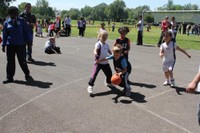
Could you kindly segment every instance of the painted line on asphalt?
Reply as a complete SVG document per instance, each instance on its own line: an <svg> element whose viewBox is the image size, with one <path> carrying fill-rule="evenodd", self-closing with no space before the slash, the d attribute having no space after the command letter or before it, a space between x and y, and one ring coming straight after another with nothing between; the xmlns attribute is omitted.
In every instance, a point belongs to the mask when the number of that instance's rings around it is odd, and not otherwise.
<svg viewBox="0 0 200 133"><path fill-rule="evenodd" d="M132 103L135 105L139 108L147 112L160 119L178 128L188 133L192 133L192 132L185 128L181 126L174 122L170 121L170 120L155 113L140 105L136 103Z"/></svg>
<svg viewBox="0 0 200 133"><path fill-rule="evenodd" d="M77 79L72 81L59 86L55 88L50 90L43 93L28 101L13 109L4 115L0 117L0 122L2 120L9 115L21 108L38 99L56 90L68 85L81 81L90 78L88 77L82 77L84 78Z"/></svg>

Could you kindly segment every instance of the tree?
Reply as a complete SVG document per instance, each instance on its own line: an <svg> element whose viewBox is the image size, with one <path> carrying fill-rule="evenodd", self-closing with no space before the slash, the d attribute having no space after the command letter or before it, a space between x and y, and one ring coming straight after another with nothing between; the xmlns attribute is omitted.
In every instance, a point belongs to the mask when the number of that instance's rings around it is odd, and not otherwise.
<svg viewBox="0 0 200 133"><path fill-rule="evenodd" d="M51 17L55 17L55 12L54 12L52 7L49 7L49 5L48 1L44 0L37 0L35 8L37 9L33 10L33 13L35 13L35 15L39 18L43 17L47 18Z"/></svg>
<svg viewBox="0 0 200 133"><path fill-rule="evenodd" d="M91 18L94 10L93 8L89 6L84 6L86 7L82 8L80 12L81 12L82 16L86 17L87 18Z"/></svg>
<svg viewBox="0 0 200 133"><path fill-rule="evenodd" d="M79 10L80 9L72 8L69 10L69 17L70 15L71 19L75 19L76 20L80 18L81 16L81 14Z"/></svg>
<svg viewBox="0 0 200 133"><path fill-rule="evenodd" d="M19 11L22 12L24 10L26 3L27 2L23 2L19 4L18 7Z"/></svg>
<svg viewBox="0 0 200 133"><path fill-rule="evenodd" d="M109 5L106 9L106 11L107 17L113 19L114 21L118 21L118 22L122 19L128 19L124 17L126 16L124 16L125 14L126 5L124 1L122 0L115 0L114 2Z"/></svg>
<svg viewBox="0 0 200 133"><path fill-rule="evenodd" d="M107 19L107 16L105 11L108 5L106 3L102 3L92 8L94 9L92 14L92 18L95 20L102 20Z"/></svg>
<svg viewBox="0 0 200 133"><path fill-rule="evenodd" d="M0 11L0 18L5 18L7 15L7 9L9 6L11 2L15 1L16 0L1 0L0 3L0 8L1 6Z"/></svg>

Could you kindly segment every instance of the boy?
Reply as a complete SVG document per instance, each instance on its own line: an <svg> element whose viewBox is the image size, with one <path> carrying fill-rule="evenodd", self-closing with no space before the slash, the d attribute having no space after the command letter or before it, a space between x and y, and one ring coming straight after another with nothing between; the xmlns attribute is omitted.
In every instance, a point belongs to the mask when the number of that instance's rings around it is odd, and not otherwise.
<svg viewBox="0 0 200 133"><path fill-rule="evenodd" d="M178 46L175 42L171 41L172 37L172 33L168 31L164 33L164 41L166 41L162 44L161 44L160 48L160 52L159 54L162 59L163 57L163 70L165 74L166 80L163 84L164 86L171 85L169 86L174 87L175 85L175 81L173 75L173 69L175 64L176 58L175 51L178 50L183 53L187 55L189 59L190 58L192 57L184 50Z"/></svg>
<svg viewBox="0 0 200 133"><path fill-rule="evenodd" d="M125 59L126 58L122 56L121 49L119 47L115 46L113 49L113 55L110 55L110 56L103 59L100 59L95 62L98 63L104 61L113 59L114 68L117 73L119 74L122 79L121 85L120 83L119 85L120 87L124 87L124 91L126 96L129 97L131 94L131 90L130 85L128 79L130 72L131 74L131 68L132 70L130 63Z"/></svg>
<svg viewBox="0 0 200 133"><path fill-rule="evenodd" d="M14 82L14 79L13 79L15 72L15 54L17 54L18 61L20 65L20 66L23 71L25 75L25 79L28 81L33 78L30 76L30 72L27 65L26 60L26 47L25 42L30 41L31 38L27 38L29 33L28 32L28 26L26 22L22 18L18 17L18 12L19 12L17 7L12 6L8 8L8 13L10 17L5 21L3 29L3 38L2 51L5 52L6 50L7 60L7 79L4 81L2 82L5 84L9 83Z"/></svg>
<svg viewBox="0 0 200 133"><path fill-rule="evenodd" d="M112 71L108 62L109 61L104 61L100 63L96 63L94 66L94 69L92 73L91 77L88 84L89 84L88 88L87 89L88 93L91 94L93 93L93 87L97 76L100 70L101 70L101 68L104 73L106 77L106 84L107 82L106 86L109 87L113 87L113 85L111 83ZM107 57L107 56L112 54L112 52L110 50L109 46L106 42L106 41L108 37L108 33L104 30L100 32L100 39L95 45L94 53L95 57L96 60L101 59L103 59Z"/></svg>
<svg viewBox="0 0 200 133"><path fill-rule="evenodd" d="M50 54L55 54L56 53L61 54L60 47L56 47L55 38L56 37L50 37L48 41L46 43L44 49L45 49L45 53Z"/></svg>
<svg viewBox="0 0 200 133"><path fill-rule="evenodd" d="M128 60L128 56L130 49L130 40L126 37L127 33L128 35L129 29L128 27L122 27L118 29L119 34L120 32L120 37L118 39L117 38L115 43L114 46L121 45L122 51L123 56Z"/></svg>

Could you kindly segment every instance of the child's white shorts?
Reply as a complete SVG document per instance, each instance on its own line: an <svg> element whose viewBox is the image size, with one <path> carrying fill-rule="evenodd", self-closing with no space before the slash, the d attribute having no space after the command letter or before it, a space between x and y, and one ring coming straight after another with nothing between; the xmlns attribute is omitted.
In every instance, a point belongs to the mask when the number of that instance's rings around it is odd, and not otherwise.
<svg viewBox="0 0 200 133"><path fill-rule="evenodd" d="M164 60L163 65L163 71L165 72L169 71L173 71L174 65L175 65L175 61L172 61L166 62Z"/></svg>

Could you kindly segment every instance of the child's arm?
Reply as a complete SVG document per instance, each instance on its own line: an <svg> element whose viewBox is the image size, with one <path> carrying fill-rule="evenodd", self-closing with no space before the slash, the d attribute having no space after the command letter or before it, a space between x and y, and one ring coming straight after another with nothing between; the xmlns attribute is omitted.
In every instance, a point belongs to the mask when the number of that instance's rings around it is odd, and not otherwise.
<svg viewBox="0 0 200 133"><path fill-rule="evenodd" d="M197 87L197 86L200 81L200 71L195 77L193 80L188 86L186 90L189 94L190 93L194 92Z"/></svg>
<svg viewBox="0 0 200 133"><path fill-rule="evenodd" d="M188 58L191 58L191 56L183 49L178 46L177 45L176 50L178 50L188 56Z"/></svg>
<svg viewBox="0 0 200 133"><path fill-rule="evenodd" d="M159 55L162 59L164 55L164 52L161 48L159 54Z"/></svg>
<svg viewBox="0 0 200 133"><path fill-rule="evenodd" d="M96 64L101 62L113 59L114 57L115 56L111 55L107 57L102 59L96 60L95 64L96 62Z"/></svg>
<svg viewBox="0 0 200 133"><path fill-rule="evenodd" d="M127 69L128 65L126 60L124 58L121 62L121 63L123 70L117 74L121 75L125 74L127 71Z"/></svg>

